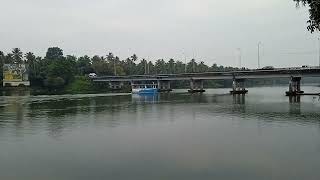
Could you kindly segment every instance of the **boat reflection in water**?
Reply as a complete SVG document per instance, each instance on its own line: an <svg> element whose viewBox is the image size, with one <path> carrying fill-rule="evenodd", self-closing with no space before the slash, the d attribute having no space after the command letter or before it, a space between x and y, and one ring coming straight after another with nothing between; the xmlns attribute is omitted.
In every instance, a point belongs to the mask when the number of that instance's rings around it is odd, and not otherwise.
<svg viewBox="0 0 320 180"><path fill-rule="evenodd" d="M144 104L149 104L156 103L160 101L160 97L159 93L154 93L156 94L132 94L132 101L133 103Z"/></svg>

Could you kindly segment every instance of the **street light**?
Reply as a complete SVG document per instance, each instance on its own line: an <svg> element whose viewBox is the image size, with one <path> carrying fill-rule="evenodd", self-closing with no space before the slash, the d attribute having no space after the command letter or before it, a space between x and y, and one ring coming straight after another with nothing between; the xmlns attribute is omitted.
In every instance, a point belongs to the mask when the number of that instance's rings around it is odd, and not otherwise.
<svg viewBox="0 0 320 180"><path fill-rule="evenodd" d="M261 42L259 42L258 45L258 69L260 69L260 48Z"/></svg>
<svg viewBox="0 0 320 180"><path fill-rule="evenodd" d="M237 48L239 55L238 53L239 63L239 67L241 70L242 66L242 53L241 48Z"/></svg>
<svg viewBox="0 0 320 180"><path fill-rule="evenodd" d="M320 38L318 38L318 43L319 49L318 53L319 57L319 68L320 66Z"/></svg>

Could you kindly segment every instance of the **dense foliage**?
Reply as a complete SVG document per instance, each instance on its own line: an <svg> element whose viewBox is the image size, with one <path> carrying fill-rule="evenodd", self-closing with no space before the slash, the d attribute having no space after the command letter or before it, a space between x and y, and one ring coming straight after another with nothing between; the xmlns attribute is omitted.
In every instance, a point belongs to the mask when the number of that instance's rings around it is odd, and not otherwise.
<svg viewBox="0 0 320 180"><path fill-rule="evenodd" d="M87 89L90 85L85 82L79 82L85 80L79 77L84 77L93 72L99 76L110 75L108 76L121 75L147 75L156 74L189 73L216 71L227 71L236 70L237 68L219 66L216 64L209 66L202 62L198 62L194 59L192 59L186 64L181 61L172 59L166 61L163 59L159 59L154 62L141 59L135 54L127 58L121 60L119 57L110 52L103 56L96 55L92 57L86 55L81 57L77 57L63 54L63 50L57 47L49 47L45 57L40 57L31 52L24 53L18 48L14 48L11 53L5 54L0 51L0 57L1 69L3 64L8 63L27 63L29 70L29 78L33 87L40 87L50 89L62 89L67 88L73 90L78 90L80 86Z"/></svg>
<svg viewBox="0 0 320 180"><path fill-rule="evenodd" d="M306 5L309 6L310 20L309 18L308 25L308 30L312 32L317 31L315 30L320 30L320 0L294 0L297 4L297 6L301 5L306 6Z"/></svg>

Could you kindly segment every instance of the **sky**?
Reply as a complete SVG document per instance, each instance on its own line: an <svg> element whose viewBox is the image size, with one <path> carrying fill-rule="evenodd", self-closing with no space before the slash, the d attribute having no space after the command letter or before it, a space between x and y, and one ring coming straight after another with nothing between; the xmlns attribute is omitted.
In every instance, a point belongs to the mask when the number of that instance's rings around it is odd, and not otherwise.
<svg viewBox="0 0 320 180"><path fill-rule="evenodd" d="M203 61L209 65L215 63L226 66L256 68L258 56L258 42L261 42L261 67L265 66L286 67L306 65L318 65L318 42L319 32L312 34L307 31L308 10L304 7L298 8L292 0L161 0L13 0L0 0L0 50L9 53L12 48L19 47L24 52L33 52L39 56L44 56L48 47L58 46L64 50L64 54L80 56L85 55L104 55L111 52L123 59L135 53L141 58L145 58L152 61L162 58L166 60L170 58L183 61L186 56L187 60L194 58L199 62Z"/></svg>

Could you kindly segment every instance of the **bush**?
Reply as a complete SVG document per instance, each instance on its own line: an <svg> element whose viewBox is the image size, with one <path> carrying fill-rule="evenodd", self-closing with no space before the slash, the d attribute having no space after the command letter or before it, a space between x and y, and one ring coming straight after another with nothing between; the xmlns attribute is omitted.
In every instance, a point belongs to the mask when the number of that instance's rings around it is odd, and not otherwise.
<svg viewBox="0 0 320 180"><path fill-rule="evenodd" d="M51 88L55 88L59 89L63 88L65 84L65 80L63 78L59 77L50 77L44 81L44 85L47 87Z"/></svg>
<svg viewBox="0 0 320 180"><path fill-rule="evenodd" d="M80 76L82 77L77 77L66 87L66 91L69 93L88 93L92 91L93 89L92 84L90 80L88 78L84 77Z"/></svg>

